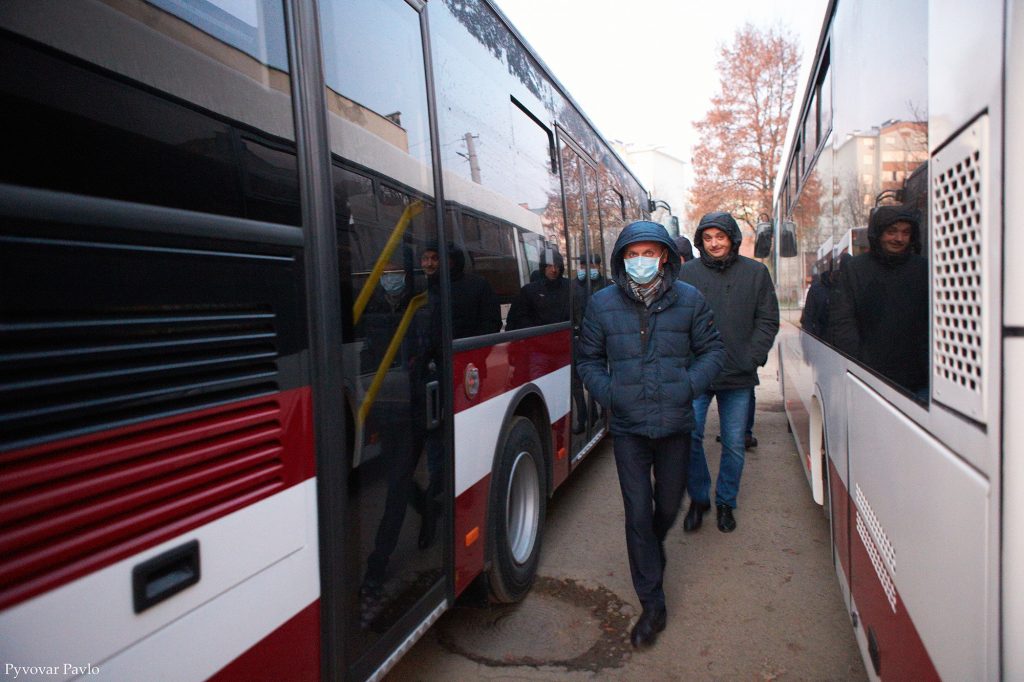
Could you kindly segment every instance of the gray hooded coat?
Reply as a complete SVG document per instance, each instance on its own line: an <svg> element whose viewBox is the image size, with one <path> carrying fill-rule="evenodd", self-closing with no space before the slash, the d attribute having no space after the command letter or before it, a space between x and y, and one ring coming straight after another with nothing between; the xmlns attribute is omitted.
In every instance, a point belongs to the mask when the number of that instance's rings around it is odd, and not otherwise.
<svg viewBox="0 0 1024 682"><path fill-rule="evenodd" d="M726 348L725 366L710 387L713 391L752 387L759 384L756 368L765 364L779 327L779 306L768 269L763 264L738 254L742 238L739 226L730 214L723 212L712 212L702 218L693 237L701 256L683 265L678 278L700 290L711 308ZM712 227L724 231L732 243L731 252L724 261L715 261L704 251L703 232Z"/></svg>
<svg viewBox="0 0 1024 682"><path fill-rule="evenodd" d="M640 220L625 227L615 243L611 263L614 283L592 295L583 321L578 352L578 371L585 385L598 402L611 411L610 431L614 435L630 434L651 438L659 438L690 432L694 424L691 401L706 389L722 367L725 351L710 310L703 297L694 287L676 280L680 256L663 225ZM627 245L643 241L662 243L669 249L661 295L648 307L636 298L628 284L623 262L623 253Z"/></svg>

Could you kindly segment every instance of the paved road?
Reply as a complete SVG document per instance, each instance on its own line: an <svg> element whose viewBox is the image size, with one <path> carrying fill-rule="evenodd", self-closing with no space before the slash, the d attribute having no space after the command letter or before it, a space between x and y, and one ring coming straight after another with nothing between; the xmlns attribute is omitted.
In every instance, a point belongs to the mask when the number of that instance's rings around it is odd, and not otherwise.
<svg viewBox="0 0 1024 682"><path fill-rule="evenodd" d="M867 679L831 564L828 522L812 499L786 423L773 362L761 370L755 430L760 446L748 452L736 516L738 529L725 535L715 528L713 510L700 532L686 535L681 528L682 515L666 540L668 625L653 648L637 652L628 647L628 631L640 611L629 577L623 530L623 512L609 439L598 448L549 504L538 584L521 604L511 607L487 607L471 595L463 599L438 622L388 676L391 681L470 680L858 680ZM717 469L718 445L709 444L712 473ZM717 432L717 414L713 407L707 432Z"/></svg>

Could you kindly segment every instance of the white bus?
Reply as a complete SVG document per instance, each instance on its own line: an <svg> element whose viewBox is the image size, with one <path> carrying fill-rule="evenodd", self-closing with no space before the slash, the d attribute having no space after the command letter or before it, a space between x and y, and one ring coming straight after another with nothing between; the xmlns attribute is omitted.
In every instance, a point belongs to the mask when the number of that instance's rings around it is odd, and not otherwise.
<svg viewBox="0 0 1024 682"><path fill-rule="evenodd" d="M836 572L869 673L878 679L1024 679L1024 418L1024 275L1012 256L1024 249L1024 130L1021 126L1024 82L1024 13L1019 3L989 0L971 4L920 0L835 0L828 7L809 80L796 107L775 191L776 248L772 261L784 312L778 349L787 416L815 499L830 517Z"/></svg>

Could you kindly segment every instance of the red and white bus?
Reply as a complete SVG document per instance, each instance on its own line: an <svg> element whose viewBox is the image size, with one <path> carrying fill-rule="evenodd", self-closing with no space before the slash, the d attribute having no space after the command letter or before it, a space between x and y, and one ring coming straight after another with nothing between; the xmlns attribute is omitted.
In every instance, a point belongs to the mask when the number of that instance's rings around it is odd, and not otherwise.
<svg viewBox="0 0 1024 682"><path fill-rule="evenodd" d="M0 184L0 662L23 678L186 679L378 679L473 580L484 580L497 601L520 600L532 585L541 545L546 500L602 437L606 421L581 387L572 367L574 327L621 224L648 215L649 197L588 119L491 2L484 0L10 0L0 4L0 95L7 133ZM572 306L555 322L502 331L522 285L559 253Z"/></svg>
<svg viewBox="0 0 1024 682"><path fill-rule="evenodd" d="M967 5L919 0L835 0L829 4L809 79L796 107L775 195L776 246L773 263L784 318L778 348L786 410L813 496L831 519L834 565L870 676L885 679L1019 679L1024 677L1024 572L1024 441L1019 409L1024 387L1024 280L1012 257L1024 247L1022 185L1024 50L1024 18L1017 3L994 0ZM877 211L895 211L918 221L920 237L907 250L885 247L885 234L873 235L869 226Z"/></svg>

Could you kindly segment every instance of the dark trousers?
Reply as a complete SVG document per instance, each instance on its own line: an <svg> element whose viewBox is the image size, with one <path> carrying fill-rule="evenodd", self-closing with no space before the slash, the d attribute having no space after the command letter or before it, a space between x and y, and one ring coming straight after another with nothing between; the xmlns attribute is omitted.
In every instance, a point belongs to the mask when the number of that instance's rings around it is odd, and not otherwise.
<svg viewBox="0 0 1024 682"><path fill-rule="evenodd" d="M690 433L655 439L630 435L615 435L613 447L625 512L625 533L631 576L639 600L645 609L665 609L665 597L663 587L663 542L678 514L685 489L690 449Z"/></svg>

